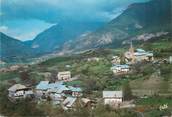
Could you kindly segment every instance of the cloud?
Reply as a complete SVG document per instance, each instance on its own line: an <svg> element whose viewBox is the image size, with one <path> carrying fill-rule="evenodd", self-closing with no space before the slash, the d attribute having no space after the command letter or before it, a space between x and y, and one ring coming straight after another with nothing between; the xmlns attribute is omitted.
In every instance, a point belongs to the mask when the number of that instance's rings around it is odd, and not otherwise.
<svg viewBox="0 0 172 117"><path fill-rule="evenodd" d="M0 26L0 32L7 32L8 31L8 27L6 26Z"/></svg>
<svg viewBox="0 0 172 117"><path fill-rule="evenodd" d="M29 32L21 34L14 36L14 38L19 39L23 41L28 40L32 40L39 32L40 31L35 32L34 30L33 32Z"/></svg>
<svg viewBox="0 0 172 117"><path fill-rule="evenodd" d="M111 12L119 9L117 8L125 7L130 4L134 2L138 2L147 1L145 0L1 0L2 4L2 6L1 10L4 15L3 14L3 19L5 20L18 19L36 19L43 20L49 22L56 22L66 20L79 20L84 21L82 20L89 21L94 21L96 20L101 21L105 21L110 20L114 17L111 17L112 16L120 13L113 12ZM108 13L110 17L107 18Z"/></svg>
<svg viewBox="0 0 172 117"><path fill-rule="evenodd" d="M0 26L0 32L2 32L17 39L24 41L25 40L30 40L32 39L41 32L55 24L53 24L47 23L43 21L39 20L14 20L10 21L5 21L4 24L6 25Z"/></svg>
<svg viewBox="0 0 172 117"><path fill-rule="evenodd" d="M0 0L1 5L0 12L0 16L1 22L0 27L0 31L6 33L6 34L21 40L28 40L32 39L39 33L48 28L54 24L66 21L69 22L77 21L82 22L107 22L118 16L128 5L134 2L140 2L149 1L147 0Z"/></svg>

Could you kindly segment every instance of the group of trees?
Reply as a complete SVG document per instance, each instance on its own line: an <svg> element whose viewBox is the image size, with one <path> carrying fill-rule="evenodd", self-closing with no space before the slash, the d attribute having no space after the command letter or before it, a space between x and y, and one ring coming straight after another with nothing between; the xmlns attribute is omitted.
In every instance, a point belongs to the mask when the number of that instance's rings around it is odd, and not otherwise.
<svg viewBox="0 0 172 117"><path fill-rule="evenodd" d="M122 89L123 91L124 100L129 100L133 99L133 97L132 92L130 87L129 82L125 82L123 85Z"/></svg>
<svg viewBox="0 0 172 117"><path fill-rule="evenodd" d="M41 116L43 115L43 111L38 108L37 107L37 103L32 101L29 100L31 99L19 100L15 101L17 102L11 102L8 98L7 86L5 85L1 85L0 90L0 113L5 116L23 117L24 116Z"/></svg>

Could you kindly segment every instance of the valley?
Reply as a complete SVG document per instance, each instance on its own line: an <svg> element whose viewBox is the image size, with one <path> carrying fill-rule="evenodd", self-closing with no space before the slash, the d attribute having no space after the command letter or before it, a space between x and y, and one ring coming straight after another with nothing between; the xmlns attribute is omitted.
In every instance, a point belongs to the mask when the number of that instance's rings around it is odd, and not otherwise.
<svg viewBox="0 0 172 117"><path fill-rule="evenodd" d="M115 114L117 116L136 116L137 112L141 112L147 117L156 117L162 115L169 115L172 108L171 96L172 94L172 82L171 77L172 65L168 61L171 54L171 46L165 46L172 41L170 36L165 36L165 37L140 44L139 42L133 42L135 47L153 51L155 58L153 62L143 62L132 65L132 73L125 75L114 75L110 69L111 65L112 56L118 56L123 57L124 52L128 50L129 46L127 44L124 48L112 49L97 49L74 55L59 57L51 58L43 62L37 64L31 65L25 68L20 68L16 71L1 73L1 106L1 113L6 115L8 110L8 115L15 113L16 115L24 114L26 110L23 110L23 113L20 113L16 110L10 110L11 105L15 106L14 104L10 104L9 108L3 109L6 103L11 103L9 100L4 99L8 99L6 94L7 88L13 84L20 83L27 85L35 86L37 84L41 81L47 80L53 82L56 80L56 74L60 71L70 71L72 74L72 76L78 76L77 80L66 82L65 85L70 86L80 86L83 90L83 97L91 99L96 101L96 106L92 114L96 116L99 116L104 113L110 116ZM126 86L126 82L130 88L126 88L128 92L131 88L133 102L132 103L136 105L131 112L127 109L122 109L117 111L117 112L112 109L108 110L107 107L103 107L101 102L102 98L102 91L107 90L122 90ZM42 104L48 106L52 111L47 114L53 116L64 116L70 114L70 115L81 116L85 112L88 114L84 116L90 116L92 110L84 108L86 109L80 107L81 110L68 112L61 110L59 106L53 108L48 102ZM44 108L37 107L34 113L30 112L30 114L38 114L39 116L41 110L45 112ZM28 107L32 105L35 109L35 102L28 102L24 101L17 104L21 104L25 103L29 104ZM166 104L168 105L168 109L162 110L161 111L157 108ZM21 77L23 73L28 76L24 79ZM57 114L58 110L63 113L63 115ZM99 113L100 109L101 109L103 113ZM44 75L46 74L51 74L50 76ZM23 107L20 106L16 108Z"/></svg>
<svg viewBox="0 0 172 117"><path fill-rule="evenodd" d="M21 1L19 4L18 0L8 1L2 0L3 4L1 13L3 25L0 25L0 116L19 117L172 117L172 27L171 0L133 0L129 1L115 0L103 0L99 1L89 0L81 0L71 1L57 0L50 1L46 0L42 1ZM33 19L42 24L32 25ZM52 25L47 29L40 31L46 25ZM10 5L14 5L14 9L11 9ZM28 38L30 41L23 41ZM16 35L14 39L11 35ZM3 19L11 19L7 21Z"/></svg>

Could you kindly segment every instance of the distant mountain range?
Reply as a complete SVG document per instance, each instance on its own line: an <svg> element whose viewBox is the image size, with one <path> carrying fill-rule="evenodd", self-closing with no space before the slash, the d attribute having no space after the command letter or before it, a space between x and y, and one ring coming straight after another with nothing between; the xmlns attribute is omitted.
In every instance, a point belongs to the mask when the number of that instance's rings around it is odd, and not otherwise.
<svg viewBox="0 0 172 117"><path fill-rule="evenodd" d="M8 36L0 32L0 57L2 60L9 61L13 61L14 59L16 60L19 59L17 60L21 59L20 60L23 58L31 57L35 54L34 53L33 49L32 49L28 46L23 43L23 42Z"/></svg>
<svg viewBox="0 0 172 117"><path fill-rule="evenodd" d="M172 21L171 16L172 18L171 7L171 0L152 0L145 3L136 3L131 5L119 16L107 24L103 25L105 23L85 22L65 22L55 25L44 31L36 36L36 38L31 41L23 42L17 40L2 33L1 34L0 42L1 40L1 47L0 52L1 58L20 57L27 57L54 52L58 53L60 52L64 53L68 53L82 51L90 49L107 47L111 45L115 47L120 45L127 40L134 39L150 38L156 36L164 34L171 33L172 31Z"/></svg>
<svg viewBox="0 0 172 117"><path fill-rule="evenodd" d="M84 34L92 31L96 29L102 25L102 23L96 22L78 22L73 21L69 22L62 22L56 25L55 25L44 31L38 35L36 37L32 42L31 46L32 48L36 48L37 52L42 53L56 51L60 50L63 46L65 42L72 40L73 40Z"/></svg>
<svg viewBox="0 0 172 117"><path fill-rule="evenodd" d="M147 35L151 34L150 36L155 37L151 35L158 35L170 33L172 32L172 19L171 4L171 0L154 0L144 3L138 3L132 4L119 16L104 26L93 32L78 39L72 43L69 43L63 47L65 52L71 51L70 52L74 51L78 51L95 48L99 48L104 47L110 44L114 44L114 46L118 46L119 45L125 40L134 39L140 36L144 36L144 34L148 34Z"/></svg>
<svg viewBox="0 0 172 117"><path fill-rule="evenodd" d="M102 22L80 22L76 22L70 21L72 22L64 22L60 24L55 25L44 31L36 36L35 39L28 41L23 42L17 39L15 39L0 32L0 56L2 60L9 62L14 61L18 61L24 59L33 57L37 57L41 55L47 54L55 51L56 52L60 51L63 46L65 42L76 39L77 38L80 36L90 32L96 29L102 25L104 23Z"/></svg>

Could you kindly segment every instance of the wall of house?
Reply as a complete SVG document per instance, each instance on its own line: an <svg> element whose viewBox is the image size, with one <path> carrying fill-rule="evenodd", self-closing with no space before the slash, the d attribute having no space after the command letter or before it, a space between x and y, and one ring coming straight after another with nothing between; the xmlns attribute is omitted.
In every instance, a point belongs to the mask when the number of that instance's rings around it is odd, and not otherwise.
<svg viewBox="0 0 172 117"><path fill-rule="evenodd" d="M82 93L80 92L72 92L72 96L77 97L83 96L82 95Z"/></svg>
<svg viewBox="0 0 172 117"><path fill-rule="evenodd" d="M106 98L104 100L104 104L107 105L115 105L121 103L122 103L122 98L117 98L119 99L113 98L110 99Z"/></svg>
<svg viewBox="0 0 172 117"><path fill-rule="evenodd" d="M13 95L17 97L20 96L24 96L24 91L18 91Z"/></svg>
<svg viewBox="0 0 172 117"><path fill-rule="evenodd" d="M71 74L58 74L58 80L67 80L71 78Z"/></svg>
<svg viewBox="0 0 172 117"><path fill-rule="evenodd" d="M8 96L11 97L13 97L15 94L15 92L11 91L10 90Z"/></svg>
<svg viewBox="0 0 172 117"><path fill-rule="evenodd" d="M125 73L129 72L129 69L115 69L114 68L113 73L120 73L124 72Z"/></svg>
<svg viewBox="0 0 172 117"><path fill-rule="evenodd" d="M36 90L36 95L35 93L36 97L40 98L42 95L46 93L46 91L40 90Z"/></svg>

